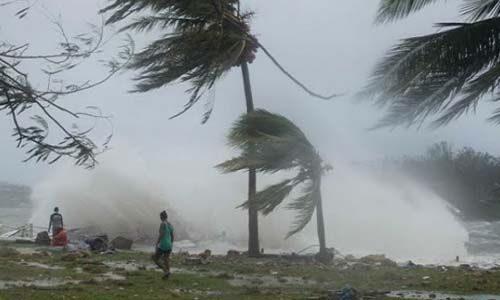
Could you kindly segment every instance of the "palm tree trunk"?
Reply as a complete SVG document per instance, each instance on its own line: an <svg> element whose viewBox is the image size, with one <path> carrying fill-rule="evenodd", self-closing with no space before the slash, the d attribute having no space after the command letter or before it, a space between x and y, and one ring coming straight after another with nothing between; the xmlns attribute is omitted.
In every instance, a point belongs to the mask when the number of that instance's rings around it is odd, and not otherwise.
<svg viewBox="0 0 500 300"><path fill-rule="evenodd" d="M325 229L322 203L321 184L321 176L319 176L318 183L316 189L316 199L317 203L316 206L317 228L319 243L320 247L319 254L320 261L328 263L331 259L326 247Z"/></svg>
<svg viewBox="0 0 500 300"><path fill-rule="evenodd" d="M248 200L249 206L248 210L249 218L249 222L248 255L251 257L255 257L260 255L259 237L258 226L258 212L254 205L254 201L256 193L256 173L255 169L249 169L248 188ZM248 65L245 61L241 65L244 87L246 101L247 113L254 111L254 106L249 73Z"/></svg>

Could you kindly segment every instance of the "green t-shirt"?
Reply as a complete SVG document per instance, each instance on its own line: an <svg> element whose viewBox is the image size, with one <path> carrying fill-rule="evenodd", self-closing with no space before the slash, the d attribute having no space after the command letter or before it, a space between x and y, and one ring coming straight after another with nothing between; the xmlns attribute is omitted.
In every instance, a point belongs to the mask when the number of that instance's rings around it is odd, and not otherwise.
<svg viewBox="0 0 500 300"><path fill-rule="evenodd" d="M173 227L170 223L166 222L162 222L160 226L160 233L161 237L160 241L159 248L164 251L171 251L172 249L172 241Z"/></svg>

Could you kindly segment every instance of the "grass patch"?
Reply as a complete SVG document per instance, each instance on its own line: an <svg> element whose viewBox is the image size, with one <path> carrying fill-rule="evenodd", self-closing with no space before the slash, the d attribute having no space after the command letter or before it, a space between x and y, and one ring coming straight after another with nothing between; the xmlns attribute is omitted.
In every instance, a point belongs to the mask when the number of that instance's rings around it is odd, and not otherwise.
<svg viewBox="0 0 500 300"><path fill-rule="evenodd" d="M121 266L129 262L139 265L151 265L150 254L141 252L121 251L111 255L94 254L72 261L63 261L64 251L54 251L47 255L21 255L8 249L6 257L0 256L0 280L29 280L35 278L48 278L66 280L80 280L81 284L69 284L62 286L47 288L25 287L0 290L0 300L21 299L51 300L64 299L143 299L147 300L166 299L304 299L325 296L328 290L341 289L348 285L362 292L386 290L408 290L437 291L460 294L500 294L500 270L482 270L460 267L451 267L444 269L436 267L415 267L381 266L359 264L346 268L342 268L268 258L252 259L242 257L231 260L224 257L211 257L209 265L195 266L183 266L181 256L173 255L171 266L182 269L173 275L169 281L162 280L160 272L144 269L127 271ZM62 269L50 270L27 265L30 262L41 262L50 266L60 266ZM116 281L102 279L110 272L124 276L126 280ZM252 278L248 284L232 285L233 280L243 277ZM120 267L106 266L104 262L117 262ZM273 284L258 284L258 282L269 283L269 278L273 279Z"/></svg>

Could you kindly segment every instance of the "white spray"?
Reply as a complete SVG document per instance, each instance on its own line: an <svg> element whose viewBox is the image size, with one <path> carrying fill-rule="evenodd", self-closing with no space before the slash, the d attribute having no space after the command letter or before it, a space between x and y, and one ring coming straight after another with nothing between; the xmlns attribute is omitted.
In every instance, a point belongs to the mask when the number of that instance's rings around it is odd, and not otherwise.
<svg viewBox="0 0 500 300"><path fill-rule="evenodd" d="M67 166L63 168L35 186L33 196L35 207L32 219L36 225L45 225L53 206L59 206L69 227L98 226L102 231L112 234L124 232L156 232L158 224L158 212L164 209L175 211L192 238L201 240L223 235L234 245L244 248L247 235L247 217L245 211L235 209L246 197L246 174L221 174L213 168L214 163L193 161L187 165L185 161L153 162L132 154L122 155L114 151L100 157L100 166L95 170L89 171ZM324 179L323 190L328 244L345 253L351 253L359 255L381 253L398 260L410 259L427 262L436 261L449 261L457 255L463 255L467 232L447 208L446 203L430 192L403 178L380 178L351 166L336 162L334 171ZM314 221L301 233L285 242L284 237L293 219L293 213L281 209L268 217L260 219L260 233L263 247L277 251L296 251L311 245L317 244L316 229ZM277 181L275 177L260 177L261 186Z"/></svg>

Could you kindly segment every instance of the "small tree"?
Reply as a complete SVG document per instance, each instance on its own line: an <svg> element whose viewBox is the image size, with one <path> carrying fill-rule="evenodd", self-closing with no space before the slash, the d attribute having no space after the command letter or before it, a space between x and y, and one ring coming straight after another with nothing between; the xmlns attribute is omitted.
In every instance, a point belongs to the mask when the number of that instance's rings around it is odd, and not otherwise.
<svg viewBox="0 0 500 300"><path fill-rule="evenodd" d="M228 136L229 144L242 151L240 155L217 166L225 172L234 172L251 168L264 173L276 173L282 171L297 170L296 175L277 184L272 185L257 193L255 199L255 205L264 215L268 215L286 199L294 189L302 185L301 195L293 200L287 207L298 212L293 226L286 236L287 238L301 231L310 221L316 211L318 236L320 248L319 257L321 261L326 262L331 259L326 246L321 190L321 180L326 171L332 169L329 165L325 164L315 148L300 129L288 119L283 116L260 109L243 116L234 124ZM245 202L242 206L247 208L249 203Z"/></svg>

